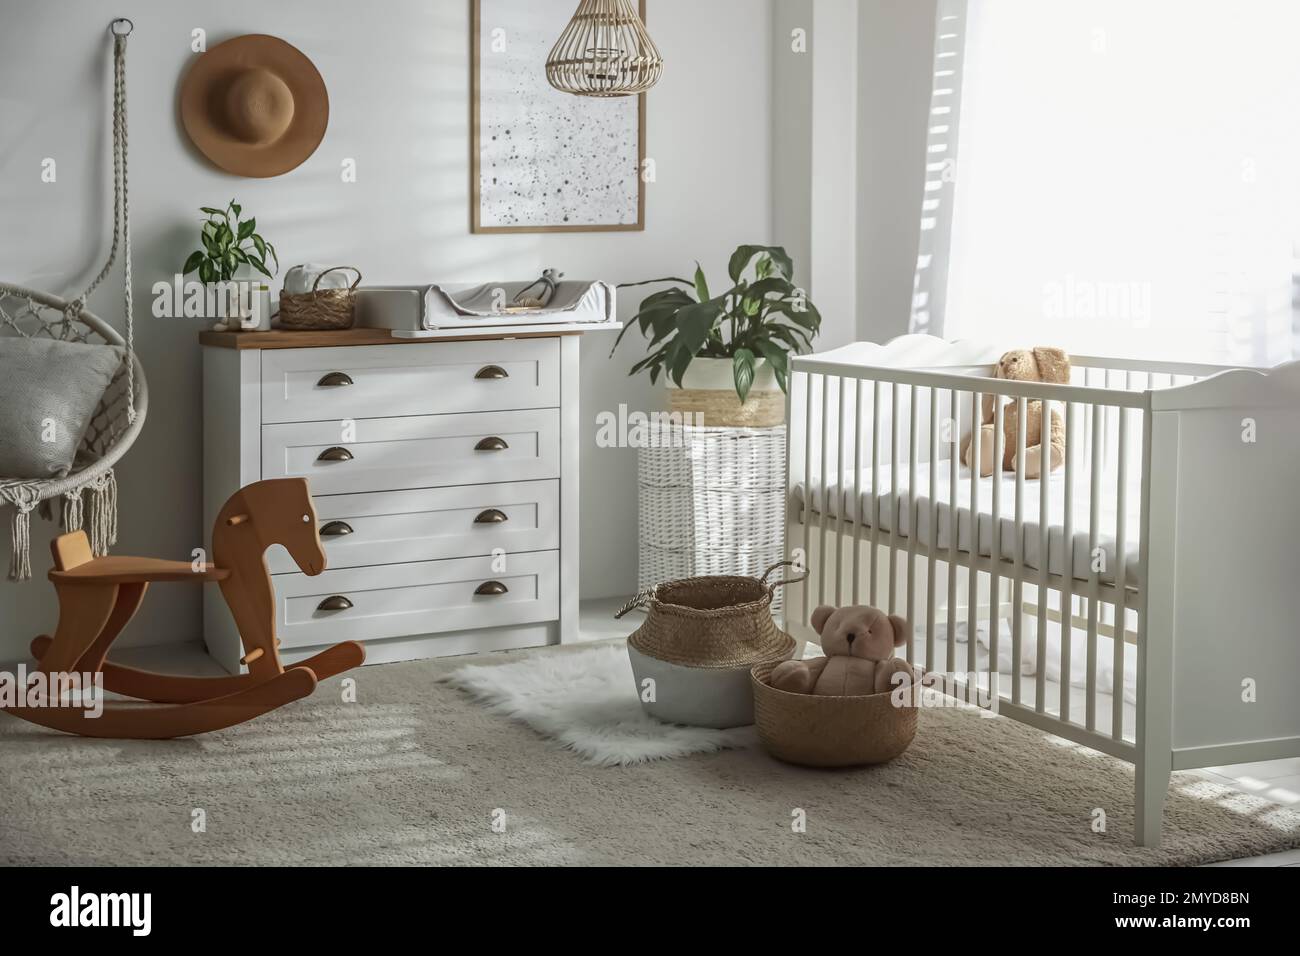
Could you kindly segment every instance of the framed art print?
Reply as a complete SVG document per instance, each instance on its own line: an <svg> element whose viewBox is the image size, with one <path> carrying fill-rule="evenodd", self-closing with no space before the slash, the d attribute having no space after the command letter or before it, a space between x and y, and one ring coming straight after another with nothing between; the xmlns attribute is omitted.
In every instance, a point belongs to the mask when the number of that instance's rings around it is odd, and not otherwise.
<svg viewBox="0 0 1300 956"><path fill-rule="evenodd" d="M549 52L573 14L577 0L472 0L471 61L471 232L480 233L627 231L644 230L645 95L599 98L555 91L546 80L545 65ZM645 18L645 2L640 0L640 15Z"/></svg>

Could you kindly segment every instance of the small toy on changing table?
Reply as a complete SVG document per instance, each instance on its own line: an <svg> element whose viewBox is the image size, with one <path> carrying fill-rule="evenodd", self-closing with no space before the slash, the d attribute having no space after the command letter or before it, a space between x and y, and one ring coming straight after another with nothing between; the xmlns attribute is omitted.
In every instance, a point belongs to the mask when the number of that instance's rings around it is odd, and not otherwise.
<svg viewBox="0 0 1300 956"><path fill-rule="evenodd" d="M905 643L909 625L902 618L868 606L852 606L838 609L820 605L812 614L811 624L820 636L825 657L781 662L771 673L770 686L789 692L829 696L868 695L892 691L896 685L894 673L906 673L909 684L916 676L905 660L893 657L893 649Z"/></svg>

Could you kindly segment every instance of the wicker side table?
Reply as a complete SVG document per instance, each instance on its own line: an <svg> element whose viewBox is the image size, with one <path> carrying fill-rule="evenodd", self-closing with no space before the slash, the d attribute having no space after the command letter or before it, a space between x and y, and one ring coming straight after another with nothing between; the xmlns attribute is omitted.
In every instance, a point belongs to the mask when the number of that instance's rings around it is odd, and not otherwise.
<svg viewBox="0 0 1300 956"><path fill-rule="evenodd" d="M666 581L698 575L720 574L757 576L773 564L784 559L786 430L784 425L764 428L666 427L655 432L651 445L639 449L638 476L639 524L639 587L644 589ZM779 590L772 604L775 612L782 604Z"/></svg>

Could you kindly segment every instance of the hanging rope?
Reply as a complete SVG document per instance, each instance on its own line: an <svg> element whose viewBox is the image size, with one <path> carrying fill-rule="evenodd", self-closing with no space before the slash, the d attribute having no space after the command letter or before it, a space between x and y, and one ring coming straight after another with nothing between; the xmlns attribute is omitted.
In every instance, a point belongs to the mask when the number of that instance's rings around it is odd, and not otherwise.
<svg viewBox="0 0 1300 956"><path fill-rule="evenodd" d="M127 37L134 27L128 19L117 19L109 26L113 37L113 234L108 258L101 270L79 296L69 301L37 291L0 282L0 331L10 330L23 337L42 335L67 342L87 342L92 334L113 345L123 344L125 367L114 377L87 428L70 474L50 478L0 477L0 506L12 506L11 535L14 544L9 577L19 580L30 577L30 522L32 510L53 517L52 499L62 496L64 500L59 514L66 530L86 529L93 553L102 556L117 538L117 489L113 467L135 439L147 412L147 382L137 372L134 352L133 277L130 235L126 61ZM86 309L88 299L109 275L121 249L123 263L124 337ZM19 302L13 310L3 301L7 297Z"/></svg>
<svg viewBox="0 0 1300 956"><path fill-rule="evenodd" d="M118 23L131 23L117 19L110 28L114 37L113 155L113 180L114 192L112 241L108 258L100 272L83 292L68 304L66 312L69 319L77 319L90 296L109 274L118 254L119 240L124 250L124 305L126 340L126 366L128 397L128 422L134 422L135 412L133 295L129 208L127 106L125 70L128 29L118 32ZM65 324L65 333L70 326L70 322Z"/></svg>

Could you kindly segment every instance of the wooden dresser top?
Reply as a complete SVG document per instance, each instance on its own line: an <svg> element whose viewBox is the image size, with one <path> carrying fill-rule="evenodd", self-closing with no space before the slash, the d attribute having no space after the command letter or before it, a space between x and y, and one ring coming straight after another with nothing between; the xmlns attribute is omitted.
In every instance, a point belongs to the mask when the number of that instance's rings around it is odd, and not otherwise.
<svg viewBox="0 0 1300 956"><path fill-rule="evenodd" d="M507 335L473 335L433 338L394 338L387 329L357 327L349 330L325 331L290 331L278 330L255 332L232 332L204 331L199 334L200 345L238 350L331 347L374 345L433 344L442 342L471 341L517 338L553 337L581 334L581 330L558 332L553 331L532 333L523 330Z"/></svg>

